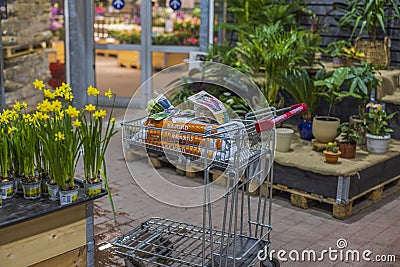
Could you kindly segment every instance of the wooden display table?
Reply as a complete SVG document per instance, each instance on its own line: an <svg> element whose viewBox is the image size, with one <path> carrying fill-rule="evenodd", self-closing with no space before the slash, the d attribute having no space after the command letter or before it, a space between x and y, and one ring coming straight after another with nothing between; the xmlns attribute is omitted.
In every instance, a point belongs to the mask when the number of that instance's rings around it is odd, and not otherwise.
<svg viewBox="0 0 400 267"><path fill-rule="evenodd" d="M285 191L291 194L291 200L292 204L305 208L309 207L310 201L317 201L327 203L333 205L333 216L337 218L343 219L351 216L354 203L362 198L367 196L369 200L376 201L381 199L388 186L397 183L393 188L397 191L400 187L400 170L399 166L400 162L400 141L392 139L389 145L389 151L384 155L370 154L364 150L357 148L357 154L355 159L346 159L340 158L338 164L327 164L322 153L313 150L310 142L305 141L296 136L291 145L292 150L287 153L276 152L274 160L275 161L274 174L274 188L280 190Z"/></svg>
<svg viewBox="0 0 400 267"><path fill-rule="evenodd" d="M107 194L104 190L98 197L92 198L86 198L83 194L83 189L79 189L78 202L65 206L60 206L59 201L49 201L46 196L36 200L26 200L20 194L11 199L3 200L3 206L0 210L0 266L24 266L94 266L94 233L93 200Z"/></svg>

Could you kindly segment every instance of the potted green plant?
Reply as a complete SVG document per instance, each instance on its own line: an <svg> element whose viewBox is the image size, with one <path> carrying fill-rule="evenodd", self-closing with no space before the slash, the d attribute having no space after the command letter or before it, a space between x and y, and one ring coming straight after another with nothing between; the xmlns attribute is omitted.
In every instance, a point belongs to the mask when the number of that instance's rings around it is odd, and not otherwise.
<svg viewBox="0 0 400 267"><path fill-rule="evenodd" d="M346 79L348 72L348 68L342 67L334 70L329 76L324 79L314 81L314 85L323 89L318 94L324 98L327 102L329 106L328 111L326 116L314 116L313 121L312 131L317 142L322 143L327 143L333 141L337 135L337 129L340 123L340 119L336 117L332 117L331 114L333 106L343 100L346 96L340 93L341 88Z"/></svg>
<svg viewBox="0 0 400 267"><path fill-rule="evenodd" d="M339 22L339 27L352 26L351 38L355 35L357 30L359 30L357 36L361 36L365 30L368 33L369 41L362 41L358 39L355 46L362 51L366 56L365 60L369 63L380 65L385 68L389 65L390 55L388 40L386 37L384 41L377 41L377 30L380 28L386 35L386 28L385 26L388 20L400 18L400 13L397 1L393 0L356 0L349 3L338 5L344 13Z"/></svg>
<svg viewBox="0 0 400 267"><path fill-rule="evenodd" d="M338 129L339 136L340 140L339 144L339 148L342 153L340 157L350 159L355 158L356 154L356 147L359 136L358 132L353 128L351 127L350 126L349 122L345 122L340 125Z"/></svg>
<svg viewBox="0 0 400 267"><path fill-rule="evenodd" d="M366 141L365 134L365 128L360 127L362 119L364 115L366 109L365 107L370 98L372 93L376 92L381 83L381 81L378 77L380 74L373 65L365 62L363 62L358 66L353 66L349 68L348 76L346 78L349 87L348 91L339 93L343 94L346 98L346 96L350 96L356 98L358 102L358 114L350 116L350 126L357 129L360 137L358 143L360 145L364 145Z"/></svg>
<svg viewBox="0 0 400 267"><path fill-rule="evenodd" d="M104 94L113 101L109 117L107 115L107 111L103 109L97 109L99 90L89 85L87 91L88 96L92 96L96 97L96 105L89 104L85 107L86 113L82 112L79 118L81 124L78 128L79 137L82 142L83 151L84 179L85 194L90 197L95 196L101 193L102 185L102 175L108 188L105 156L111 137L116 134L115 127L115 118L112 117L115 100L116 95L112 93L110 89ZM106 123L105 132L104 129L104 124Z"/></svg>
<svg viewBox="0 0 400 267"><path fill-rule="evenodd" d="M328 46L326 51L329 56L332 57L333 67L335 68L342 67L346 66L346 60L345 53L343 49L349 47L351 47L351 43L347 40L339 40L337 41L331 42Z"/></svg>
<svg viewBox="0 0 400 267"><path fill-rule="evenodd" d="M336 164L338 161L339 156L340 158L341 152L338 147L336 142L328 142L325 149L323 152L325 158L325 162L331 164Z"/></svg>
<svg viewBox="0 0 400 267"><path fill-rule="evenodd" d="M312 130L312 122L315 111L320 101L321 95L319 94L323 88L314 85L314 81L323 79L326 74L327 73L323 70L318 71L315 75L310 74L304 69L294 69L279 73L275 78L279 85L292 96L297 103L306 103L308 107L307 113L303 114L300 120L297 125L298 130L302 139L309 141L311 141L313 137Z"/></svg>
<svg viewBox="0 0 400 267"><path fill-rule="evenodd" d="M367 138L367 148L370 153L377 154L382 154L387 152L388 144L391 137L390 133L394 132L389 126L389 120L393 118L398 112L396 112L389 114L386 113L381 104L368 103L366 106L370 110L365 113L363 118L364 122L367 132L366 136Z"/></svg>

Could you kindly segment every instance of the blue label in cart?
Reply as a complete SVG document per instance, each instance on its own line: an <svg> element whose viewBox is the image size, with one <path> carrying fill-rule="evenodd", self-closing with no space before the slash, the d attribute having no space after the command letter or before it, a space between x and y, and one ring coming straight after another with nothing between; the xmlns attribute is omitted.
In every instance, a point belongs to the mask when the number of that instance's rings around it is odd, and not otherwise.
<svg viewBox="0 0 400 267"><path fill-rule="evenodd" d="M156 99L156 100L160 106L161 106L165 109L170 109L174 108L174 107L167 98L163 95L159 95Z"/></svg>

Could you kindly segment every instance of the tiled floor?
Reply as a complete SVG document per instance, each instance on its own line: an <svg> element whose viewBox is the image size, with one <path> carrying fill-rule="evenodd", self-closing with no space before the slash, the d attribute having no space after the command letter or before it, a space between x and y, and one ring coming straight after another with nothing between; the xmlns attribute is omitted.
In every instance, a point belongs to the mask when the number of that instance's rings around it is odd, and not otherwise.
<svg viewBox="0 0 400 267"><path fill-rule="evenodd" d="M281 261L281 266L400 266L400 194L396 193L386 198L345 220L334 219L328 211L311 208L305 210L291 206L287 198L273 197L272 214L272 222L273 230L271 236L272 243L271 248L277 251L282 250L287 251L286 258L291 250L296 250L300 252L305 249L314 250L319 258L323 250L337 249L337 239L346 239L347 247L342 250L345 254L347 250L357 250L361 253L367 249L372 251L372 257L379 254L396 255L396 263L383 263L360 261L348 261L332 260L326 252L323 256L324 260L316 262L305 261L299 262L289 260L285 262ZM135 183L130 174L124 159L122 148L121 131L113 138L107 154L109 178L116 210L116 216L114 221L108 199L104 197L95 202L95 224L96 248L106 242L136 226L153 215L162 216L186 222L201 222L201 208L178 208L166 205L150 197ZM123 261L116 255L112 253L112 248L102 251L96 250L96 266L123 266ZM148 175L148 164L142 163L134 171L136 175ZM175 170L165 168L161 171L168 176L175 177ZM118 110L119 115L117 119L122 120L124 111ZM184 179L182 176L176 179Z"/></svg>

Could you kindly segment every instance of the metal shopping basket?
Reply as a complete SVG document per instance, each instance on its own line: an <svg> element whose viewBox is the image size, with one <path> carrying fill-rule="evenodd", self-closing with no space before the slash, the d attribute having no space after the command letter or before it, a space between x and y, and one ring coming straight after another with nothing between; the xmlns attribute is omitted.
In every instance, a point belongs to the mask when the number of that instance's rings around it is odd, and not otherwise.
<svg viewBox="0 0 400 267"><path fill-rule="evenodd" d="M146 118L123 122L123 139L132 148L144 148L150 153L161 153L174 160L184 159L193 161L204 166L204 185L211 184L210 171L217 169L223 170L227 178L225 192L222 199L223 204L215 207L210 199L210 187L204 187L203 224L198 225L161 217L152 217L127 233L118 237L111 243L117 253L125 257L126 266L254 266L262 256L269 252L271 227L272 187L265 186L273 183L272 172L275 141L275 124L308 109L304 103L277 111L273 108L267 108L248 114L244 120L231 122L226 125L204 129L194 132L183 131L183 126L175 127L158 127L148 124ZM273 262L267 258L260 266L279 266L278 262ZM277 112L291 110L280 116L276 116ZM260 188L255 197L254 190ZM217 213L219 220L213 218ZM214 209L223 207L219 212ZM267 192L263 193L262 185Z"/></svg>

